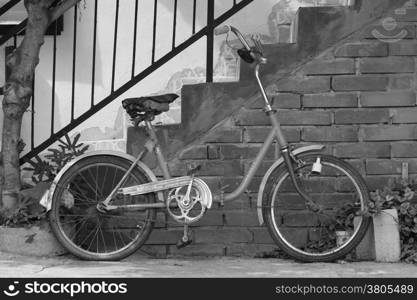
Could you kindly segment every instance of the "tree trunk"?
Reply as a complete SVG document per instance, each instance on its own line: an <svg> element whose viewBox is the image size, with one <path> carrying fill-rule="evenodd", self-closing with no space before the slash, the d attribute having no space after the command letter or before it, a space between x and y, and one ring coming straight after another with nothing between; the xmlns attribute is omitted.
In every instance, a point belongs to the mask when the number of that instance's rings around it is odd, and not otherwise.
<svg viewBox="0 0 417 300"><path fill-rule="evenodd" d="M24 38L21 44L12 54L8 56L6 62L11 71L10 75L4 88L3 110L4 114L2 141L2 150L3 178L0 182L3 184L2 189L2 202L4 210L11 210L15 208L18 203L18 197L21 186L20 178L19 147L22 119L25 112L29 107L32 94L32 85L35 69L39 62L39 53L44 41L44 36L50 22L49 7L51 0L25 0L24 2L28 15L28 21Z"/></svg>

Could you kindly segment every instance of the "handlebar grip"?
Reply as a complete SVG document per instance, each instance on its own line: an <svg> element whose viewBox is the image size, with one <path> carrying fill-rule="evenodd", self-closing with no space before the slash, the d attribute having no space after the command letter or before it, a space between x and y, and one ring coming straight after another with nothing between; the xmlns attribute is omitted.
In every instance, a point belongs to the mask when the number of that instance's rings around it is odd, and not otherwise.
<svg viewBox="0 0 417 300"><path fill-rule="evenodd" d="M230 32L231 29L229 25L225 25L220 27L219 27L214 30L214 33L216 36L225 34Z"/></svg>

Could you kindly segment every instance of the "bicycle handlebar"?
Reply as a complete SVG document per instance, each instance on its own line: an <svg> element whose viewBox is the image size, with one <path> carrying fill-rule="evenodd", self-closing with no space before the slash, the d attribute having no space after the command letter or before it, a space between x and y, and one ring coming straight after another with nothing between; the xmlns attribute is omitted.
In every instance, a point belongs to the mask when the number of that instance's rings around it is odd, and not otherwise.
<svg viewBox="0 0 417 300"><path fill-rule="evenodd" d="M214 30L214 34L217 36L225 34L230 32L230 30L231 30L229 25L224 25L220 27L218 27Z"/></svg>
<svg viewBox="0 0 417 300"><path fill-rule="evenodd" d="M232 26L226 25L219 27L214 30L214 34L218 36L219 35L221 35L229 33L231 31L234 33L246 49L246 50L251 51L251 49L247 41L244 37L242 33L236 28Z"/></svg>

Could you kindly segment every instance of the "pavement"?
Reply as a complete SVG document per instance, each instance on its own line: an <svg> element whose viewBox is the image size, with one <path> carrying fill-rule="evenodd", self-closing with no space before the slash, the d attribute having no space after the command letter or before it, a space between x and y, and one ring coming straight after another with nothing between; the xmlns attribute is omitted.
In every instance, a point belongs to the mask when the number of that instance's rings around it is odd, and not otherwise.
<svg viewBox="0 0 417 300"><path fill-rule="evenodd" d="M232 258L209 258L205 257L157 259L134 255L125 260L118 262L91 262L81 261L71 256L65 256L53 258L41 258L21 256L5 253L0 253L0 277L7 278L20 278L24 277L37 278L55 278L59 277L82 278L98 277L105 278L216 278L314 278L322 277L339 278L417 278L417 265L397 263L355 262L354 263L341 261L336 263L301 263L290 260L274 259Z"/></svg>

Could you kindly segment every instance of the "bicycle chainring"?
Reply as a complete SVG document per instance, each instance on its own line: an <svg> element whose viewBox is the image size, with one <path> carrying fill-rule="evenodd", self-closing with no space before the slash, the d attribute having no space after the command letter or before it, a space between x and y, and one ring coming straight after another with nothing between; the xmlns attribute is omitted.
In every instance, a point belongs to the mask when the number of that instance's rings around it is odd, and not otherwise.
<svg viewBox="0 0 417 300"><path fill-rule="evenodd" d="M212 196L210 191L206 185L201 183L199 180L193 180L189 195L189 197L186 197L189 186L183 186L170 190L167 200L167 210L171 217L177 222L181 224L191 224L200 220L204 215L207 210L211 206Z"/></svg>

